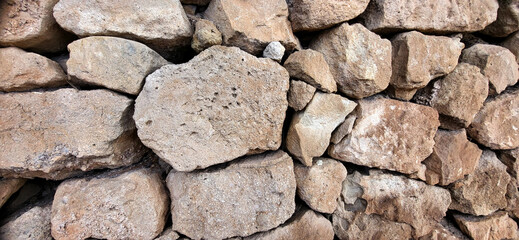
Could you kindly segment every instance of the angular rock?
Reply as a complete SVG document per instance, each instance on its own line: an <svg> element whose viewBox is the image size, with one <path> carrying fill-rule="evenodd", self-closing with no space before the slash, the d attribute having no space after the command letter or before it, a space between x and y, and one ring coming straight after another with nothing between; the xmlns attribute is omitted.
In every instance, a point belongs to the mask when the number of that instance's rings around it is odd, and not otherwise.
<svg viewBox="0 0 519 240"><path fill-rule="evenodd" d="M517 180L513 178L512 178L508 185L507 190L506 198L508 202L508 206L504 209L509 213L509 215L515 218L519 218L519 185Z"/></svg>
<svg viewBox="0 0 519 240"><path fill-rule="evenodd" d="M270 42L266 47L263 52L263 57L265 58L269 58L275 61L280 62L281 62L285 52L285 48L280 42L276 41L272 42Z"/></svg>
<svg viewBox="0 0 519 240"><path fill-rule="evenodd" d="M497 14L497 20L492 23L485 28L481 33L495 37L505 37L514 32L519 30L519 0L499 0L499 8Z"/></svg>
<svg viewBox="0 0 519 240"><path fill-rule="evenodd" d="M488 215L500 209L504 209L507 205L507 201L505 196L507 192L507 187L510 181L510 177L506 171L506 166L498 160L494 152L485 150L481 156L475 171L462 180L460 180L449 186L453 201L449 209L453 209L464 213L476 215Z"/></svg>
<svg viewBox="0 0 519 240"><path fill-rule="evenodd" d="M499 46L487 44L477 44L464 50L463 51L460 61L474 65L480 68L481 72L489 81L489 94L494 95L499 94L508 86L514 85L519 80L519 66L514 55L506 48Z"/></svg>
<svg viewBox="0 0 519 240"><path fill-rule="evenodd" d="M83 171L102 168L115 168L131 164L139 160L146 151L137 137L134 124L131 118L133 100L106 90L79 91L67 88L54 91L42 92L10 93L0 95L0 141L4 145L0 159L0 175L7 177L20 177L29 178L38 177L50 179L62 179Z"/></svg>
<svg viewBox="0 0 519 240"><path fill-rule="evenodd" d="M312 99L316 90L316 88L311 85L306 83L302 81L295 80L291 80L290 83L290 87L288 93L288 105L292 108L297 111L303 110Z"/></svg>
<svg viewBox="0 0 519 240"><path fill-rule="evenodd" d="M10 196L17 192L25 183L26 179L19 178L5 179L1 178L3 179L0 179L0 208L2 207L4 203L8 200Z"/></svg>
<svg viewBox="0 0 519 240"><path fill-rule="evenodd" d="M321 156L325 153L330 141L331 135L333 131L357 105L356 103L338 95L329 93L316 92L313 98L304 111L296 113L293 117L287 134L286 145L288 150L306 166L311 166L313 157Z"/></svg>
<svg viewBox="0 0 519 240"><path fill-rule="evenodd" d="M411 103L382 98L361 99L356 111L357 119L351 133L344 138L337 144L331 144L328 150L329 155L336 159L364 166L393 170L407 174L418 173L423 173L426 167L420 163L433 152L434 137L439 125L438 114L433 108Z"/></svg>
<svg viewBox="0 0 519 240"><path fill-rule="evenodd" d="M431 232L426 235L419 238L419 240L469 240L469 238L464 235L454 224L448 221L447 221L445 217Z"/></svg>
<svg viewBox="0 0 519 240"><path fill-rule="evenodd" d="M134 169L116 170L86 178L66 180L60 184L55 194L52 206L52 236L57 239L84 239L89 238L112 239L152 239L162 232L167 218L168 206L167 192L159 172L148 168L139 167Z"/></svg>
<svg viewBox="0 0 519 240"><path fill-rule="evenodd" d="M351 217L346 218L342 218L337 214L332 215L334 230L339 239L344 240L369 239L397 240L406 239L412 239L412 227L408 224L385 220L381 217L375 214L371 215L363 213L355 213L357 214L350 213Z"/></svg>
<svg viewBox="0 0 519 240"><path fill-rule="evenodd" d="M337 85L332 74L328 65L323 55L319 52L309 49L298 51L289 56L285 62L284 66L289 73L290 77L304 81L321 90L325 92L337 92Z"/></svg>
<svg viewBox="0 0 519 240"><path fill-rule="evenodd" d="M213 22L205 19L199 19L195 25L195 30L191 44L191 47L198 53L214 45L222 45L222 35L216 27Z"/></svg>
<svg viewBox="0 0 519 240"><path fill-rule="evenodd" d="M4 92L31 90L32 89L46 87L55 87L65 85L67 77L63 71L59 64L43 56L34 53L26 52L21 49L13 47L7 48L0 48L0 70L2 73L0 76L0 91L6 91Z"/></svg>
<svg viewBox="0 0 519 240"><path fill-rule="evenodd" d="M508 49L514 54L516 58L516 62L518 62L519 64L519 32L517 32L513 34L500 44L504 47Z"/></svg>
<svg viewBox="0 0 519 240"><path fill-rule="evenodd" d="M51 201L47 203L38 203L35 205L25 208L8 218L6 223L0 227L0 239L7 240L24 240L28 239L51 240L53 239L51 235Z"/></svg>
<svg viewBox="0 0 519 240"><path fill-rule="evenodd" d="M96 0L61 0L54 6L54 16L61 27L70 32L82 37L97 35L122 37L142 42L149 45L153 48L160 49L172 49L179 46L188 45L193 34L192 28L179 0L159 0L147 1L131 0L127 1L109 0L99 2Z"/></svg>
<svg viewBox="0 0 519 240"><path fill-rule="evenodd" d="M173 231L171 227L169 227L165 230L156 238L153 240L176 240L180 238L180 236L174 231Z"/></svg>
<svg viewBox="0 0 519 240"><path fill-rule="evenodd" d="M375 33L371 32L360 24L349 25L344 23L339 26L324 32L310 43L310 48L321 52L324 56L329 66L333 76L338 85L338 89L349 97L358 98L362 98L373 95L386 89L389 83L391 75L391 43L388 39L383 39Z"/></svg>
<svg viewBox="0 0 519 240"><path fill-rule="evenodd" d="M171 195L173 230L185 235L193 239L221 239L236 236L248 236L257 232L269 230L276 227L289 219L295 209L295 201L296 183L293 170L293 162L289 155L281 151L278 151L249 157L232 162L228 167L199 171L189 173L172 171L168 176L167 182Z"/></svg>
<svg viewBox="0 0 519 240"><path fill-rule="evenodd" d="M483 29L488 25L496 20L499 5L497 0L483 0L475 2L471 0L408 0L400 1L378 0L372 0L365 11L361 16L364 21L364 25L369 29L376 32L392 32L406 30L417 30L424 33L470 32L478 31Z"/></svg>
<svg viewBox="0 0 519 240"><path fill-rule="evenodd" d="M503 151L502 150L499 154L499 158L507 167L507 171L510 175L511 177L516 179L516 181L519 181L519 148L511 150Z"/></svg>
<svg viewBox="0 0 519 240"><path fill-rule="evenodd" d="M223 43L226 45L236 46L252 54L256 55L260 54L269 43L275 41L279 41L289 51L300 48L299 40L293 35L288 16L288 6L284 0L247 1L233 0L212 0L204 14L204 17L214 22L223 36Z"/></svg>
<svg viewBox="0 0 519 240"><path fill-rule="evenodd" d="M178 171L189 171L229 161L244 155L257 153L268 150L275 150L280 147L283 124L287 107L286 95L289 85L288 72L278 64L268 59L259 59L236 48L213 46L198 55L187 63L178 65L166 65L147 77L144 87L136 101L134 118L136 122L140 139L160 157L171 165Z"/></svg>
<svg viewBox="0 0 519 240"><path fill-rule="evenodd" d="M356 120L356 116L354 115L348 115L345 120L332 134L331 140L330 138L331 143L337 144L346 136L351 133L352 130Z"/></svg>
<svg viewBox="0 0 519 240"><path fill-rule="evenodd" d="M497 212L491 215L479 217L475 216L466 215L458 214L454 214L454 218L461 229L465 233L473 239L489 240L512 239L519 239L517 223L513 219L508 216L506 212Z"/></svg>

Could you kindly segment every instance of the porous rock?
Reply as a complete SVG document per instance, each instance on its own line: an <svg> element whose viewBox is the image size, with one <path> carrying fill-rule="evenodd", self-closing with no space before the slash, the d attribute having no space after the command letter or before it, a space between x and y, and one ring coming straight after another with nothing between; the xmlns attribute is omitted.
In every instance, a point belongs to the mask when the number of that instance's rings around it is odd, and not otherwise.
<svg viewBox="0 0 519 240"><path fill-rule="evenodd" d="M461 230L473 239L490 240L513 239L519 239L518 231L518 227L516 222L511 218L510 218L506 212L497 212L488 216L480 216L482 217L467 215L459 214L455 214L454 218Z"/></svg>
<svg viewBox="0 0 519 240"><path fill-rule="evenodd" d="M290 87L288 93L288 105L292 108L297 111L303 110L312 99L316 90L316 88L309 84L303 81L294 80L290 80Z"/></svg>
<svg viewBox="0 0 519 240"><path fill-rule="evenodd" d="M488 35L495 37L505 37L514 32L519 30L519 0L498 0L499 4L497 19L483 30L482 33Z"/></svg>
<svg viewBox="0 0 519 240"><path fill-rule="evenodd" d="M5 219L6 223L0 226L0 239L7 240L24 240L28 239L51 240L53 239L51 235L51 207L52 205L50 201L39 202L33 205L24 208Z"/></svg>
<svg viewBox="0 0 519 240"><path fill-rule="evenodd" d="M196 21L195 30L191 44L191 47L198 53L214 45L222 45L222 35L216 27L213 22L205 19L200 19Z"/></svg>
<svg viewBox="0 0 519 240"><path fill-rule="evenodd" d="M284 63L284 67L288 70L290 77L297 79L302 80L308 83L324 92L337 92L337 85L335 81L328 65L322 53L316 51L311 49L304 50L298 51L290 55Z"/></svg>

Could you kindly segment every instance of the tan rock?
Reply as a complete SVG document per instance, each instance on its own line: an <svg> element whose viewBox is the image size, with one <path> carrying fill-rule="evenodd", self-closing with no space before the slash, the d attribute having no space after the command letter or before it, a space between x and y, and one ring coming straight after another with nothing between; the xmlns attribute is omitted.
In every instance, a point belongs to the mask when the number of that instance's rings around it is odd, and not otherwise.
<svg viewBox="0 0 519 240"><path fill-rule="evenodd" d="M214 45L222 45L222 35L216 27L213 22L205 19L199 19L195 25L195 30L191 44L191 47L198 53Z"/></svg>
<svg viewBox="0 0 519 240"><path fill-rule="evenodd" d="M505 37L514 32L519 30L519 0L499 0L499 7L498 11L497 20L492 23L485 28L481 33L495 37Z"/></svg>
<svg viewBox="0 0 519 240"><path fill-rule="evenodd" d="M346 136L351 133L356 120L356 116L353 114L347 116L344 122L336 128L332 135L331 140L330 138L331 143L337 144Z"/></svg>
<svg viewBox="0 0 519 240"><path fill-rule="evenodd" d="M38 177L50 179L62 179L83 171L102 168L115 168L131 164L139 160L146 151L136 136L135 126L131 118L133 100L106 90L80 91L72 89L60 89L55 91L41 92L12 93L0 95L0 141L4 145L0 157L0 175L7 177L20 177L29 178Z"/></svg>
<svg viewBox="0 0 519 240"><path fill-rule="evenodd" d="M278 64L268 59L259 59L236 48L213 46L198 55L187 63L178 65L166 65L147 77L145 85L136 101L134 118L136 122L140 139L160 157L179 171L189 171L229 161L244 155L257 153L269 150L275 150L280 147L283 124L287 107L287 93L289 85L288 72Z"/></svg>
<svg viewBox="0 0 519 240"><path fill-rule="evenodd" d="M55 87L65 85L67 77L63 71L59 64L43 56L34 53L26 52L21 49L13 47L7 48L0 48L0 68L2 73L0 76L0 91L6 91L4 92L31 90L32 89L46 87Z"/></svg>
<svg viewBox="0 0 519 240"><path fill-rule="evenodd" d="M349 25L344 23L339 26L324 32L310 43L310 48L323 53L340 91L344 93L349 97L358 98L362 98L373 95L386 89L389 83L391 75L391 44L389 40L380 38L378 35L368 30L360 24Z"/></svg>
<svg viewBox="0 0 519 240"><path fill-rule="evenodd" d="M7 240L25 240L29 239L48 240L52 240L51 231L51 202L38 203L37 204L23 209L9 217L6 223L0 227L0 239Z"/></svg>
<svg viewBox="0 0 519 240"><path fill-rule="evenodd" d="M293 35L288 16L288 6L284 0L247 1L233 0L212 0L204 14L205 18L212 20L223 35L223 43L226 45L236 46L252 54L259 55L269 43L275 41L279 41L289 51L300 48L300 44L297 38Z"/></svg>
<svg viewBox="0 0 519 240"><path fill-rule="evenodd" d="M322 53L309 49L304 50L298 51L290 55L284 63L284 67L288 70L290 77L304 81L321 90L325 92L337 92L337 85L330 71L330 69Z"/></svg>
<svg viewBox="0 0 519 240"><path fill-rule="evenodd" d="M17 178L10 178L12 179L6 178L8 179L1 178L0 181L0 209L4 204L7 200L8 200L10 196L17 192L25 183L27 179Z"/></svg>
<svg viewBox="0 0 519 240"><path fill-rule="evenodd" d="M176 240L180 238L180 236L174 231L173 231L171 227L169 227L165 230L156 238L153 240Z"/></svg>
<svg viewBox="0 0 519 240"><path fill-rule="evenodd" d="M391 240L412 239L412 227L408 224L390 221L386 220L375 214L371 215L363 213L358 213L351 218L342 218L336 214L332 215L334 230L339 239L344 240L369 239Z"/></svg>
<svg viewBox="0 0 519 240"><path fill-rule="evenodd" d="M508 49L514 54L516 58L516 62L518 62L519 64L519 32L516 32L510 36L504 41L500 44L504 47Z"/></svg>
<svg viewBox="0 0 519 240"><path fill-rule="evenodd" d="M402 100L408 101L412 99L419 89L411 89L395 88L394 86L390 85L389 86L386 90L386 93L393 98L397 99Z"/></svg>
<svg viewBox="0 0 519 240"><path fill-rule="evenodd" d="M516 181L519 181L519 148L515 149L505 151L501 151L499 154L499 158L507 167L507 171L510 175L512 177L516 179Z"/></svg>
<svg viewBox="0 0 519 240"><path fill-rule="evenodd" d="M515 218L519 218L519 185L517 180L513 178L512 178L508 185L507 190L506 198L508 202L507 206L505 209L509 214L511 216Z"/></svg>
<svg viewBox="0 0 519 240"><path fill-rule="evenodd" d="M329 155L336 159L360 165L392 170L408 174L423 172L426 167L420 163L433 152L434 136L439 125L438 113L432 108L416 104L381 98L361 99L356 111L357 119L351 133L344 138L337 144L331 144L328 150Z"/></svg>
<svg viewBox="0 0 519 240"><path fill-rule="evenodd" d="M193 239L221 239L236 236L248 236L257 232L269 230L276 227L286 221L295 211L295 201L296 183L293 170L293 162L289 155L281 151L253 156L232 162L228 167L198 171L189 173L172 171L167 178L167 182L171 195L173 230L185 235Z"/></svg>
<svg viewBox="0 0 519 240"><path fill-rule="evenodd" d="M324 154L329 144L332 132L339 124L343 122L346 116L353 111L357 104L354 102L335 94L316 92L313 98L304 111L296 113L293 117L287 134L286 145L291 154L300 160L305 166L311 166L313 157L318 157Z"/></svg>
<svg viewBox="0 0 519 240"><path fill-rule="evenodd" d="M297 111L303 110L312 99L316 90L316 88L311 85L304 82L305 81L291 80L290 83L290 87L288 93L288 105L292 108Z"/></svg>
<svg viewBox="0 0 519 240"><path fill-rule="evenodd" d="M491 215L479 217L475 216L466 215L458 214L454 214L454 217L461 230L471 237L472 239L485 240L517 239L519 238L518 232L518 228L517 224L513 219L508 216L506 212L498 212Z"/></svg>
<svg viewBox="0 0 519 240"><path fill-rule="evenodd" d="M419 240L469 240L469 238L464 235L454 224L448 221L447 221L445 217L440 223L436 225L434 229L429 233L426 235L419 238Z"/></svg>

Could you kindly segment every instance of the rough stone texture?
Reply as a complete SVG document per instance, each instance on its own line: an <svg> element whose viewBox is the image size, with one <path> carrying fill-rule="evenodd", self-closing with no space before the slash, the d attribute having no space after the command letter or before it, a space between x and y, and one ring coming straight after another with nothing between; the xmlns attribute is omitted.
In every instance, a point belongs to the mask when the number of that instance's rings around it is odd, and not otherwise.
<svg viewBox="0 0 519 240"><path fill-rule="evenodd" d="M449 208L468 214L479 215L488 215L500 209L504 209L507 205L507 201L505 196L507 192L507 187L510 181L510 177L506 171L506 166L498 160L494 152L485 149L481 157L475 171L462 180L456 182L449 186L452 196L453 202Z"/></svg>
<svg viewBox="0 0 519 240"><path fill-rule="evenodd" d="M70 57L67 62L67 69L68 73L71 77L71 82L75 85L91 85L104 87L129 94L136 95L140 92L146 76L162 66L169 63L157 53L142 43L115 37L105 37L95 36L84 38L73 42L67 47L70 53Z"/></svg>
<svg viewBox="0 0 519 240"><path fill-rule="evenodd" d="M173 231L171 227L169 227L165 230L156 238L153 240L175 240L179 239L180 236L174 231Z"/></svg>
<svg viewBox="0 0 519 240"><path fill-rule="evenodd" d="M373 95L386 89L389 83L391 75L391 42L370 31L360 24L349 25L345 22L339 26L324 32L310 43L310 48L322 52L330 67L330 69L340 91L353 98L362 98Z"/></svg>
<svg viewBox="0 0 519 240"><path fill-rule="evenodd" d="M55 87L65 85L67 77L61 68L59 64L43 56L34 53L26 52L18 48L12 47L7 48L0 48L0 72L3 72L0 76L0 91L6 91L4 92L31 90L32 89L46 87Z"/></svg>
<svg viewBox="0 0 519 240"><path fill-rule="evenodd" d="M82 171L101 168L114 168L124 166L138 161L145 151L136 135L135 126L131 118L133 100L106 90L79 91L72 89L61 89L55 91L0 94L0 141L3 147L0 157L0 175L5 176L30 178L37 177L52 179L62 179Z"/></svg>
<svg viewBox="0 0 519 240"><path fill-rule="evenodd" d="M185 235L193 239L221 239L236 236L248 236L257 232L269 230L283 223L294 213L295 205L296 182L293 170L293 162L289 155L281 151L253 156L232 162L229 166L222 168L188 173L172 171L167 178L167 182L171 195L173 230Z"/></svg>
<svg viewBox="0 0 519 240"><path fill-rule="evenodd" d="M331 1L325 0L288 0L288 4L290 15L289 17L292 24L292 28L295 32L302 31L315 31L328 28L336 24L350 20L361 14L366 8L368 6L369 0L351 0L347 1L341 0L335 0Z"/></svg>
<svg viewBox="0 0 519 240"><path fill-rule="evenodd" d="M344 217L336 213L332 215L334 230L339 239L344 240L369 239L394 240L412 239L412 228L409 224L395 222L386 220L377 215L371 215L363 213L351 212L346 212Z"/></svg>
<svg viewBox="0 0 519 240"><path fill-rule="evenodd" d="M519 0L498 0L499 4L498 14L497 16L497 20L492 23L485 28L481 33L495 37L505 37L514 32L519 30Z"/></svg>
<svg viewBox="0 0 519 240"><path fill-rule="evenodd" d="M316 90L316 88L311 85L304 82L305 81L291 80L290 83L290 87L288 93L288 105L292 108L297 111L303 110L312 99Z"/></svg>
<svg viewBox="0 0 519 240"><path fill-rule="evenodd" d="M487 44L475 44L475 45L462 51L463 52L460 61L474 65L480 68L482 74L488 78L489 82L489 94L494 95L499 94L508 86L514 85L519 80L519 66L514 55L506 48L499 46Z"/></svg>
<svg viewBox="0 0 519 240"><path fill-rule="evenodd" d="M505 210L509 213L509 215L515 218L519 218L519 189L518 182L516 179L512 178L508 185L507 190L506 198L508 202L508 204Z"/></svg>
<svg viewBox="0 0 519 240"><path fill-rule="evenodd" d="M332 74L328 65L322 53L310 49L306 49L294 53L290 55L284 63L284 67L288 70L290 77L304 81L321 90L325 92L337 92L337 85Z"/></svg>
<svg viewBox="0 0 519 240"><path fill-rule="evenodd" d="M516 179L516 181L519 181L519 148L511 150L503 151L502 150L499 154L499 158L507 167L507 171L510 175L512 177Z"/></svg>
<svg viewBox="0 0 519 240"><path fill-rule="evenodd" d="M2 207L4 203L8 200L10 196L17 192L25 183L27 179L18 178L6 179L0 178L0 208Z"/></svg>
<svg viewBox="0 0 519 240"><path fill-rule="evenodd" d="M514 54L516 58L516 62L519 63L519 32L517 32L513 34L500 44L504 47L508 49Z"/></svg>
<svg viewBox="0 0 519 240"><path fill-rule="evenodd" d="M472 32L481 30L497 19L498 0L481 0L475 2L471 0L405 0L401 1L381 0L371 0L366 10L362 16L365 26L369 29L376 32L390 32L406 30L417 30L424 33L468 32Z"/></svg>
<svg viewBox="0 0 519 240"><path fill-rule="evenodd" d="M278 64L268 59L259 59L236 48L213 46L198 55L187 63L178 65L166 65L147 77L144 87L136 101L134 118L136 122L140 139L160 157L179 171L189 171L229 161L241 156L280 148L282 129L288 102L286 94L289 87L289 79L288 72Z"/></svg>
<svg viewBox="0 0 519 240"><path fill-rule="evenodd" d="M288 130L286 142L287 149L306 166L311 166L313 157L317 157L324 154L329 144L332 132L339 124L343 122L345 118L357 105L356 103L338 95L329 93L316 92L313 98L304 111L296 113L293 117Z"/></svg>
<svg viewBox="0 0 519 240"><path fill-rule="evenodd" d="M488 79L480 73L478 68L469 64L461 63L448 75L444 78L434 83L433 88L433 93L431 97L430 105L438 111L440 115L440 122L442 127L448 129L454 129L465 128L469 126L481 108L488 95Z"/></svg>
<svg viewBox="0 0 519 240"><path fill-rule="evenodd" d="M441 223L436 225L434 229L429 233L426 235L419 238L419 240L469 240L469 238L462 233L455 225L455 223L452 223L445 218L440 222Z"/></svg>
<svg viewBox="0 0 519 240"><path fill-rule="evenodd" d="M131 0L127 1L111 0L100 1L94 0L61 0L54 6L54 16L61 27L81 37L97 35L122 37L146 43L155 48L169 49L188 44L193 34L192 28L179 0L155 0L147 1Z"/></svg>
<svg viewBox="0 0 519 240"><path fill-rule="evenodd" d="M300 48L299 40L293 35L288 16L288 7L285 0L248 1L234 0L212 0L204 14L205 18L213 21L223 35L223 43L226 45L236 46L248 52L256 55L261 53L270 42L277 41L281 42L285 48L289 51Z"/></svg>
<svg viewBox="0 0 519 240"><path fill-rule="evenodd" d="M155 170L144 168L134 168L136 169L117 170L86 178L66 180L60 184L55 194L52 206L52 236L57 239L84 239L88 238L113 239L152 239L161 233L164 227L167 216L168 208L167 192L159 173Z"/></svg>
<svg viewBox="0 0 519 240"><path fill-rule="evenodd" d="M463 129L455 131L448 131L439 129L434 139L435 143L432 154L422 163L428 167L425 173L427 183L433 185L438 184L443 185L447 185L461 179L466 175L471 173L475 170L482 152L477 145L467 140L466 131Z"/></svg>
<svg viewBox="0 0 519 240"><path fill-rule="evenodd" d="M347 116L344 122L340 125L336 129L332 134L332 136L330 140L332 143L337 144L346 136L351 133L352 130L356 120L356 116L352 114L352 115Z"/></svg>
<svg viewBox="0 0 519 240"><path fill-rule="evenodd" d="M191 47L198 53L214 45L222 45L222 35L216 27L213 22L205 19L198 19L195 25L195 30L191 44Z"/></svg>
<svg viewBox="0 0 519 240"><path fill-rule="evenodd" d="M285 48L280 42L276 41L272 42L270 42L266 47L263 52L263 57L265 58L269 58L275 61L280 62L281 62L285 52Z"/></svg>
<svg viewBox="0 0 519 240"><path fill-rule="evenodd" d="M337 207L337 199L338 199L342 189L342 183L346 177L347 171L343 164L333 159L321 158L317 158L314 165L309 167L299 164L295 164L295 174L297 185L297 192L300 198L311 208L316 211L324 213L333 213Z"/></svg>
<svg viewBox="0 0 519 240"><path fill-rule="evenodd" d="M491 215L481 217L466 215L459 214L455 214L454 217L461 230L471 237L472 239L483 240L519 239L517 223L513 219L508 216L506 212L498 212Z"/></svg>
<svg viewBox="0 0 519 240"><path fill-rule="evenodd" d="M517 117L519 106L519 92L518 90L507 93L501 94L495 98L488 100L477 114L468 130L469 135L478 142L492 149L513 149L519 147L519 119Z"/></svg>
<svg viewBox="0 0 519 240"><path fill-rule="evenodd" d="M29 239L48 240L52 240L51 231L51 202L38 204L31 206L26 209L24 209L10 217L4 225L0 227L0 239L7 240L25 240Z"/></svg>
<svg viewBox="0 0 519 240"><path fill-rule="evenodd" d="M433 152L434 137L439 125L438 114L433 108L411 103L382 98L360 99L356 112L357 118L353 131L337 144L331 144L328 153L334 158L355 164L397 171L408 174L424 172L426 167L420 163Z"/></svg>

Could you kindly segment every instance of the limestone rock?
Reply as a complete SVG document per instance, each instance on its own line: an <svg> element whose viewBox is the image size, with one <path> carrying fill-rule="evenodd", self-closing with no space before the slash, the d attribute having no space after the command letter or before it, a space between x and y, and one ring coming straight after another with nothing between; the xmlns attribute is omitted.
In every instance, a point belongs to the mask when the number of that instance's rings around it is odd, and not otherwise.
<svg viewBox="0 0 519 240"><path fill-rule="evenodd" d="M133 101L126 97L104 90L80 91L72 89L60 89L55 91L41 92L11 93L0 95L0 141L4 145L0 157L0 175L7 177L20 177L29 178L38 177L52 179L63 179L79 172L102 168L115 168L131 164L139 160L145 151L136 135L135 126L131 118Z"/></svg>
<svg viewBox="0 0 519 240"><path fill-rule="evenodd" d="M332 136L330 140L332 143L337 144L346 136L351 133L352 130L356 120L356 116L352 114L348 116L347 116L345 120L332 134Z"/></svg>
<svg viewBox="0 0 519 240"><path fill-rule="evenodd" d="M298 158L305 166L312 166L312 158L320 156L324 154L329 144L332 132L345 118L349 113L353 111L357 104L354 102L335 94L316 92L313 98L304 111L296 113L293 117L287 135L287 141L286 145L291 154Z"/></svg>
<svg viewBox="0 0 519 240"><path fill-rule="evenodd" d="M252 54L256 55L262 52L269 43L275 41L279 41L289 51L300 48L299 40L293 35L288 16L288 6L284 0L247 1L233 0L212 0L204 14L205 18L213 21L223 35L223 43L226 45L236 46Z"/></svg>
<svg viewBox="0 0 519 240"><path fill-rule="evenodd" d="M500 44L504 47L508 49L514 54L516 58L516 62L519 63L519 32L517 32L513 34Z"/></svg>
<svg viewBox="0 0 519 240"><path fill-rule="evenodd" d="M160 157L171 165L178 171L189 171L229 161L244 155L257 153L268 150L275 150L280 147L283 124L287 107L287 93L289 85L288 72L278 64L268 59L259 59L236 48L213 46L198 55L187 63L178 65L166 65L147 77L144 87L136 101L134 118L136 122L140 139Z"/></svg>
<svg viewBox="0 0 519 240"><path fill-rule="evenodd" d="M162 66L169 63L157 53L142 43L115 37L105 37L95 36L80 39L69 44L70 57L67 62L67 67L68 73L71 77L71 82L75 85L91 85L104 87L129 94L136 95L140 92L146 76Z"/></svg>
<svg viewBox="0 0 519 240"><path fill-rule="evenodd" d="M191 47L198 53L214 45L222 45L222 35L216 27L213 22L205 19L199 19L195 25L195 30L191 44Z"/></svg>
<svg viewBox="0 0 519 240"><path fill-rule="evenodd" d="M405 0L401 1L379 0L372 0L362 16L364 24L369 29L376 32L390 32L406 30L417 30L421 32L428 33L465 32L472 32L481 30L497 19L498 0L482 0L475 2L471 0Z"/></svg>
<svg viewBox="0 0 519 240"><path fill-rule="evenodd" d="M149 45L153 48L171 49L179 46L188 45L193 34L192 28L179 0L155 0L147 1L131 0L127 1L109 0L102 1L92 0L61 0L54 6L54 16L61 27L81 37L97 35L122 37L142 42Z"/></svg>
<svg viewBox="0 0 519 240"><path fill-rule="evenodd" d="M168 210L168 201L166 189L158 172L150 168L139 168L116 170L86 178L66 180L60 184L55 194L52 206L52 236L57 239L84 239L88 238L113 239L152 239L163 231Z"/></svg>
<svg viewBox="0 0 519 240"><path fill-rule="evenodd" d="M464 50L462 54L461 61L474 65L480 68L482 74L488 78L490 84L489 89L489 94L494 95L499 94L508 86L514 85L519 80L519 66L514 55L506 48L499 46L487 44L477 44Z"/></svg>
<svg viewBox="0 0 519 240"><path fill-rule="evenodd" d="M316 90L316 88L311 85L306 83L302 81L295 80L291 80L290 83L290 87L288 93L288 105L292 108L297 111L303 110L312 99Z"/></svg>
<svg viewBox="0 0 519 240"><path fill-rule="evenodd" d="M179 239L180 236L174 231L173 231L171 227L169 227L165 230L156 238L153 240L175 240Z"/></svg>
<svg viewBox="0 0 519 240"><path fill-rule="evenodd" d="M323 53L340 91L353 98L362 98L373 95L386 89L389 83L391 75L391 44L389 40L380 38L377 34L371 32L360 24L349 25L344 23L339 26L324 32L310 43L310 48Z"/></svg>
<svg viewBox="0 0 519 240"><path fill-rule="evenodd" d="M263 57L265 58L269 58L275 61L280 62L281 62L285 52L285 48L280 42L276 41L272 42L270 42L266 47L263 52Z"/></svg>
<svg viewBox="0 0 519 240"><path fill-rule="evenodd" d="M0 239L7 240L24 240L29 239L48 240L52 240L51 231L51 201L47 202L41 203L23 209L7 219L7 223L0 227Z"/></svg>
<svg viewBox="0 0 519 240"><path fill-rule="evenodd" d="M27 179L18 178L6 179L0 178L0 208L2 207L4 203L8 200L10 196L17 192L25 183Z"/></svg>
<svg viewBox="0 0 519 240"><path fill-rule="evenodd" d="M485 28L481 33L495 37L505 37L514 32L519 30L519 0L498 0L499 4L499 7L498 11L497 20L492 23Z"/></svg>
<svg viewBox="0 0 519 240"><path fill-rule="evenodd" d="M55 87L65 85L67 77L59 65L59 64L43 56L34 53L26 52L18 48L12 47L7 48L0 48L0 70L2 73L0 76L0 91L6 91L4 92L31 90L32 89L46 87Z"/></svg>
<svg viewBox="0 0 519 240"><path fill-rule="evenodd" d="M236 236L248 236L257 232L269 230L276 227L286 221L295 211L295 201L296 183L293 170L293 162L289 155L280 151L245 158L240 160L234 161L224 168L212 169L188 173L172 171L167 178L167 182L171 195L173 230L185 235L193 239L221 239Z"/></svg>
<svg viewBox="0 0 519 240"><path fill-rule="evenodd" d="M332 144L328 151L329 155L336 159L360 165L392 170L408 174L423 172L426 167L420 163L433 152L434 137L439 125L438 114L433 108L411 103L382 98L361 99L356 111L357 119L352 132L337 144Z"/></svg>
<svg viewBox="0 0 519 240"><path fill-rule="evenodd" d="M491 215L479 217L475 216L456 214L454 216L455 219L462 231L469 235L472 239L485 240L515 239L519 238L518 232L518 228L517 224L513 219L508 216L506 212L498 212Z"/></svg>
<svg viewBox="0 0 519 240"><path fill-rule="evenodd" d="M321 90L325 92L337 92L337 85L335 81L328 65L322 53L309 49L296 52L290 55L284 63L284 67L288 70L290 77L304 81Z"/></svg>

